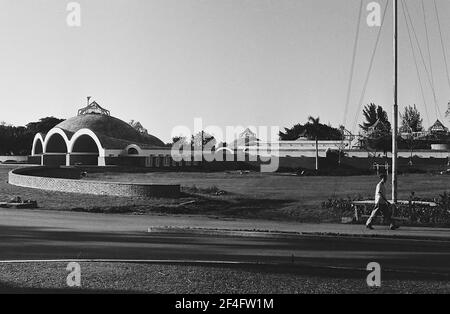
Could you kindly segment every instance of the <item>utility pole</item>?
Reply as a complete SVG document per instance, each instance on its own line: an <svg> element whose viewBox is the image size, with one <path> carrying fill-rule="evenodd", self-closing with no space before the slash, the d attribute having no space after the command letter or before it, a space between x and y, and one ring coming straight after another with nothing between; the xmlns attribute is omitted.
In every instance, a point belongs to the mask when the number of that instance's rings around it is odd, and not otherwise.
<svg viewBox="0 0 450 314"><path fill-rule="evenodd" d="M398 10L398 0L393 0L393 54L394 72L393 76L394 92L393 117L392 140L392 201L395 205L397 202L397 144L398 122L398 20L397 16Z"/></svg>
<svg viewBox="0 0 450 314"><path fill-rule="evenodd" d="M204 142L203 144L204 138L204 130L202 130L201 133L201 165L203 168L204 160L203 152L204 148Z"/></svg>
<svg viewBox="0 0 450 314"><path fill-rule="evenodd" d="M315 156L316 154L315 163L315 168L317 172L319 169L319 160L318 143L318 138L316 135L315 140Z"/></svg>

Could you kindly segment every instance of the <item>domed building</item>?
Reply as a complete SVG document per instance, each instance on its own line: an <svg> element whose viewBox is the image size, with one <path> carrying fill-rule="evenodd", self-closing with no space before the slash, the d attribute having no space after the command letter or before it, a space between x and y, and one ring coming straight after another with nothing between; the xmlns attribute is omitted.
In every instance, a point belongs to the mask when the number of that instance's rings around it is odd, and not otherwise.
<svg viewBox="0 0 450 314"><path fill-rule="evenodd" d="M30 159L42 165L50 165L54 166L65 165L94 165L98 166L119 165L155 167L172 167L181 166L181 164L174 162L171 157L171 148L164 145L161 140L145 131L140 132L129 124L110 115L109 111L103 108L95 101L91 102L88 96L86 107L79 110L77 116L68 119L58 124L46 134L39 133L35 135L32 146L32 155Z"/></svg>

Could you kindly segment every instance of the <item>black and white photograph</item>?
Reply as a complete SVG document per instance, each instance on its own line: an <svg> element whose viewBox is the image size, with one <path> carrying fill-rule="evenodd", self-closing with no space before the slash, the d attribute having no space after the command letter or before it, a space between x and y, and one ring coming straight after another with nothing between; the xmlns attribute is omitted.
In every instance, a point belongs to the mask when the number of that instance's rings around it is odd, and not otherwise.
<svg viewBox="0 0 450 314"><path fill-rule="evenodd" d="M287 308L287 299L304 295L393 294L450 294L450 0L0 0L0 294L114 294L145 295L168 312L272 312Z"/></svg>

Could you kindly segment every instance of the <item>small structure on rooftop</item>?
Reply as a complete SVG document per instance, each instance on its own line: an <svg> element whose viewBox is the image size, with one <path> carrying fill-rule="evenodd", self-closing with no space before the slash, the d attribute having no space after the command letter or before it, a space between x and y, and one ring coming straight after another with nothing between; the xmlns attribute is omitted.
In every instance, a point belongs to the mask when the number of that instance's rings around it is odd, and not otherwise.
<svg viewBox="0 0 450 314"><path fill-rule="evenodd" d="M88 96L87 99L87 106L78 110L78 116L82 115L91 114L100 114L110 116L110 111L103 108L95 101L94 101L91 103L89 103L91 96Z"/></svg>

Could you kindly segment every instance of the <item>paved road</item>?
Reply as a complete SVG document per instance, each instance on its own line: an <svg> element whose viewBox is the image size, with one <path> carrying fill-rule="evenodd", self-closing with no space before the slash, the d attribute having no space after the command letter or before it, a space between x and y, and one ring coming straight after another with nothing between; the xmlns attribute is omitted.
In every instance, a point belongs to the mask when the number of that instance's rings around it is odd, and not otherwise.
<svg viewBox="0 0 450 314"><path fill-rule="evenodd" d="M122 259L197 260L281 263L292 263L305 266L347 267L354 269L364 269L369 262L375 261L380 263L383 269L407 272L414 276L411 272L436 273L446 279L450 273L450 240L447 229L405 229L403 234L416 234L416 239L375 238L354 236L347 237L307 235L278 237L246 237L196 234L187 234L180 232L146 232L149 226L190 226L215 228L275 230L305 232L317 231L358 235L368 235L361 226L332 225L311 225L279 223L263 221L229 220L224 222L205 217L185 217L114 215L23 210L19 211L0 209L0 260L35 259ZM385 235L387 231L380 229L369 234ZM425 238L438 235L440 240L429 240Z"/></svg>
<svg viewBox="0 0 450 314"><path fill-rule="evenodd" d="M72 230L92 232L142 232L153 226L163 226L211 228L247 230L262 230L303 233L341 234L367 236L410 237L418 239L435 238L450 241L450 228L406 227L393 231L381 226L375 226L376 230L371 231L360 225L332 224L317 224L290 222L282 222L262 220L222 218L201 216L177 215L172 216L164 215L137 215L103 214L47 210L21 210L0 208L0 225L37 228L49 228L53 230Z"/></svg>

